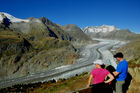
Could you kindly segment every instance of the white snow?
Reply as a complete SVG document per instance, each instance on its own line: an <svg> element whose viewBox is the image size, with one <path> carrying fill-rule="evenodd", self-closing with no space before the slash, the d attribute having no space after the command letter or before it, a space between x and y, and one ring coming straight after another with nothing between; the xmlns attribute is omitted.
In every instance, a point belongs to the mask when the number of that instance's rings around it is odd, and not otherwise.
<svg viewBox="0 0 140 93"><path fill-rule="evenodd" d="M1 12L0 13L0 21L4 20L3 19L3 15L2 17L3 13L8 19L10 19L11 22L29 22L29 20L16 18L13 16L7 13Z"/></svg>
<svg viewBox="0 0 140 93"><path fill-rule="evenodd" d="M98 33L101 32L105 32L103 33L107 32L111 32L116 30L120 30L113 25L103 25L101 26L92 26L88 27L88 26L82 29L84 33L85 31L85 33L92 32Z"/></svg>
<svg viewBox="0 0 140 93"><path fill-rule="evenodd" d="M69 67L71 65L62 65L64 66L57 67L54 69L59 69Z"/></svg>

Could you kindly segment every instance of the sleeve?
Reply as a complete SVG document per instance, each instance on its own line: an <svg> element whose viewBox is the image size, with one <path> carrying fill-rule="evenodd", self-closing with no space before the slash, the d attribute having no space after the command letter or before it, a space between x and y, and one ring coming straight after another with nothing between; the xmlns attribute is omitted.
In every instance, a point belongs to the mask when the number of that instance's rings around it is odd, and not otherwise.
<svg viewBox="0 0 140 93"><path fill-rule="evenodd" d="M117 67L116 71L120 73L122 72L122 65L120 63Z"/></svg>

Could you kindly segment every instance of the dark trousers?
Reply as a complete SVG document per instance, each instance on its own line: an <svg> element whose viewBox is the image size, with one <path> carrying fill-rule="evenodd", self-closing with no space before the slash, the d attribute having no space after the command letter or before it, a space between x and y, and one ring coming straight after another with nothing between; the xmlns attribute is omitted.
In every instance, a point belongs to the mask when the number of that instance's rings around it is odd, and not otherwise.
<svg viewBox="0 0 140 93"><path fill-rule="evenodd" d="M102 83L98 83L100 84L96 84L92 85L92 93L113 93L113 91L112 87L108 84Z"/></svg>

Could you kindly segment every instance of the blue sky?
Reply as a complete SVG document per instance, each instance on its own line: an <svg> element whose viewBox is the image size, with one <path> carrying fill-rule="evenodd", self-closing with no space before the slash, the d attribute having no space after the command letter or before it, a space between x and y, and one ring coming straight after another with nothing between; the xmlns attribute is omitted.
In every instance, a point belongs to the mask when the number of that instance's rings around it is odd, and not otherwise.
<svg viewBox="0 0 140 93"><path fill-rule="evenodd" d="M35 17L39 18L43 16L47 17L49 19L54 22L62 25L71 24L75 24L82 28L86 26L99 26L103 24L110 25L114 25L119 28L124 29L129 29L133 32L140 33L140 0L1 0L0 3L0 11L2 12L6 12L16 17L20 18L24 18Z"/></svg>

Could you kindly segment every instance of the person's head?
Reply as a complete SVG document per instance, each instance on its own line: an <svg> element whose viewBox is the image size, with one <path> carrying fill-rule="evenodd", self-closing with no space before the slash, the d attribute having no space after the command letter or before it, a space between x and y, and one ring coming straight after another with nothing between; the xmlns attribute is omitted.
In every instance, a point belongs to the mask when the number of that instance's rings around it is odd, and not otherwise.
<svg viewBox="0 0 140 93"><path fill-rule="evenodd" d="M115 54L114 57L115 58L119 61L121 61L125 58L123 58L123 54L120 52L119 52Z"/></svg>
<svg viewBox="0 0 140 93"><path fill-rule="evenodd" d="M97 69L98 68L103 68L104 63L103 62L102 60L97 60L93 62Z"/></svg>

